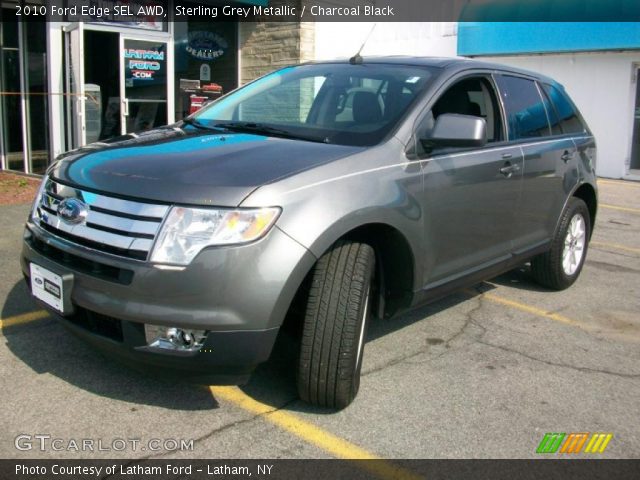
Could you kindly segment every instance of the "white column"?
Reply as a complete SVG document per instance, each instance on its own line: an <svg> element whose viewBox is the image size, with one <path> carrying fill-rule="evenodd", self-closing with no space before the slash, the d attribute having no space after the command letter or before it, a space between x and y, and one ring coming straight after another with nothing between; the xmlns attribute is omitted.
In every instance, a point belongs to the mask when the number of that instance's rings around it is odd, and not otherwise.
<svg viewBox="0 0 640 480"><path fill-rule="evenodd" d="M64 114L65 92L63 71L64 73L63 56L64 48L62 28L62 23L56 22L49 22L47 25L47 74L49 99L49 151L50 161L52 161L65 150L65 127Z"/></svg>

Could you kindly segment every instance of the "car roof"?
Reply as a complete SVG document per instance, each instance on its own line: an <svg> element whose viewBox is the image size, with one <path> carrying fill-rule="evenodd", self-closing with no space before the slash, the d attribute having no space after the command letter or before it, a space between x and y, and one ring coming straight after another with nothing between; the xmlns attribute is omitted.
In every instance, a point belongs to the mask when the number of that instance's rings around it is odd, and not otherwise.
<svg viewBox="0 0 640 480"><path fill-rule="evenodd" d="M426 57L404 56L368 56L362 58L362 64L377 64L400 65L422 66L435 67L448 70L451 74L460 71L476 69L491 70L517 74L532 77L551 84L557 84L559 83L547 76L532 71L498 63L481 61L464 57ZM349 63L349 59L344 58L332 60L309 62L313 64L334 64Z"/></svg>

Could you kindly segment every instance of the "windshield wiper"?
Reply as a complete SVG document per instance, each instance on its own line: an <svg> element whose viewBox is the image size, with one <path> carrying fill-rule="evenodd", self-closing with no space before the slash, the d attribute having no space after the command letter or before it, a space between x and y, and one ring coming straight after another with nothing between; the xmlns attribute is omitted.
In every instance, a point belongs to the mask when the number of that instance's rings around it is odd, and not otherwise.
<svg viewBox="0 0 640 480"><path fill-rule="evenodd" d="M183 118L182 122L200 129L204 130L219 131L224 129L221 127L206 125L202 123L198 120L194 118Z"/></svg>
<svg viewBox="0 0 640 480"><path fill-rule="evenodd" d="M240 131L254 133L262 133L262 134L288 138L298 139L322 143L329 143L328 138L322 138L297 134L290 131L255 122L228 122L224 123L218 123L213 126L233 131Z"/></svg>

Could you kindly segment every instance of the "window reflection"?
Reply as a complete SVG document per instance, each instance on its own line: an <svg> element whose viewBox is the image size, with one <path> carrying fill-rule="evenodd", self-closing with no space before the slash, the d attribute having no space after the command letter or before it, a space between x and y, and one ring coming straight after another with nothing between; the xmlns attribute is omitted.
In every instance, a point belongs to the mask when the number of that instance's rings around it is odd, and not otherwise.
<svg viewBox="0 0 640 480"><path fill-rule="evenodd" d="M1 97L2 132L5 161L6 168L19 171L24 171L23 132L22 125L22 107L20 93L20 62L18 46L18 24L12 10L3 7L1 20L2 40L0 75L1 89L3 93Z"/></svg>
<svg viewBox="0 0 640 480"><path fill-rule="evenodd" d="M19 25L12 6L1 8L0 19L0 92L0 129L2 153L5 161L4 168L24 172L43 173L49 162L48 90L47 85L46 33L47 27L44 21L35 21L23 22Z"/></svg>
<svg viewBox="0 0 640 480"><path fill-rule="evenodd" d="M42 22L25 22L23 25L26 30L27 45L26 70L26 83L28 87L27 104L27 110L28 114L27 123L29 130L29 147L28 151L31 165L31 173L43 174L49 161L49 139L47 81L46 42L46 24Z"/></svg>

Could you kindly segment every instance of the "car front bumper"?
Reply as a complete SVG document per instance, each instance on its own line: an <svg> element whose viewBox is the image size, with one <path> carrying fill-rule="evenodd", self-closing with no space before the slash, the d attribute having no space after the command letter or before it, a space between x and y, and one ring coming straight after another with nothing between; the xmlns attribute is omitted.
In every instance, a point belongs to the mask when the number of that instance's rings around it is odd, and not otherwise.
<svg viewBox="0 0 640 480"><path fill-rule="evenodd" d="M262 240L248 245L204 249L188 267L180 268L158 266L145 262L124 259L76 245L28 222L25 231L21 260L22 270L29 285L30 264L34 263L62 277L65 295L65 314L53 313L68 328L98 349L116 357L135 367L167 374L176 374L200 383L237 384L246 382L255 367L268 359L281 324L298 287L316 260L310 252L275 227ZM169 327L204 330L208 332L202 348L193 352L148 347L144 332L144 323Z"/></svg>

